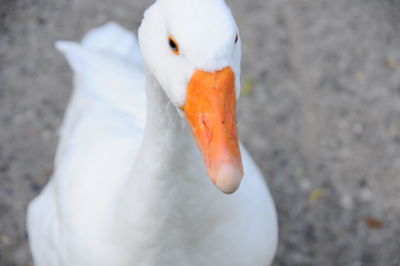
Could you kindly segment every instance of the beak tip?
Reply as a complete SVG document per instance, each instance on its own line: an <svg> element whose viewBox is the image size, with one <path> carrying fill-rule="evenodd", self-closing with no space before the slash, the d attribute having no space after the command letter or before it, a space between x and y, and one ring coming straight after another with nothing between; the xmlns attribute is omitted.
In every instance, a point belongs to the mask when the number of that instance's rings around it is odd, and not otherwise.
<svg viewBox="0 0 400 266"><path fill-rule="evenodd" d="M217 187L219 189L226 194L231 194L235 192L239 187L243 176L243 172L242 169L228 164L229 165L224 165L219 171L216 180L215 184Z"/></svg>

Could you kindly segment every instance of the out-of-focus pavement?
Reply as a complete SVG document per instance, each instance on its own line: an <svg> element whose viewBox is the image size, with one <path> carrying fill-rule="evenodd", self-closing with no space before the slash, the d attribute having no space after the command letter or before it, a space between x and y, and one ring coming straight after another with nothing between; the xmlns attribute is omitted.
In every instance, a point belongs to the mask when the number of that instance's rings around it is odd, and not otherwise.
<svg viewBox="0 0 400 266"><path fill-rule="evenodd" d="M242 79L246 89L239 106L241 138L252 153L265 174L277 204L280 222L280 245L275 265L286 266L395 266L400 264L400 62L400 3L394 0L227 0L233 10L239 25L244 46ZM135 32L145 9L152 0L0 0L0 266L30 265L25 225L25 209L27 204L43 187L51 174L57 139L57 133L72 86L71 72L62 56L53 49L53 42L58 39L77 40L89 29L110 20L116 20Z"/></svg>

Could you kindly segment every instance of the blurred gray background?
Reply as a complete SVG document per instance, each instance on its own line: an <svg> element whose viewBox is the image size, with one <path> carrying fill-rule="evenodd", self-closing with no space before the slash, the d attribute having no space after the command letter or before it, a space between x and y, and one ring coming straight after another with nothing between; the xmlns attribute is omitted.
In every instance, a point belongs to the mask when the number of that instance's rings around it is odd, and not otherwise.
<svg viewBox="0 0 400 266"><path fill-rule="evenodd" d="M266 176L278 208L280 224L280 242L278 254L274 265L279 266L365 266L400 266L400 171L400 3L394 0L227 0L239 24L243 43L243 72L244 94L239 105L239 119L241 138L252 153ZM25 226L25 211L27 204L44 186L52 172L54 154L57 142L57 134L72 87L72 74L64 59L53 47L53 41L61 39L78 41L86 31L107 21L114 20L136 32L145 9L153 0L0 0L0 266L31 265Z"/></svg>

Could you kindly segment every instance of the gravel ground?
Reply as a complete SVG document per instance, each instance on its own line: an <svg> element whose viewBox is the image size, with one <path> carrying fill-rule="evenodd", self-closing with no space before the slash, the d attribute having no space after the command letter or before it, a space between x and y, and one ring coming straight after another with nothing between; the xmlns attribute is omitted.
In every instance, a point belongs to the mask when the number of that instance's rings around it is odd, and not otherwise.
<svg viewBox="0 0 400 266"><path fill-rule="evenodd" d="M237 18L244 44L243 79L246 89L239 105L241 137L252 153L266 175L277 205L280 221L280 244L275 266L303 266L307 265L324 266L400 266L400 208L398 198L400 186L400 3L395 0L227 0ZM56 39L77 40L89 29L110 20L118 21L126 27L136 31L144 11L152 0L0 0L0 266L32 265L26 241L25 218L26 205L43 187L51 174L57 138L57 133L71 89L72 75L64 59L51 46Z"/></svg>

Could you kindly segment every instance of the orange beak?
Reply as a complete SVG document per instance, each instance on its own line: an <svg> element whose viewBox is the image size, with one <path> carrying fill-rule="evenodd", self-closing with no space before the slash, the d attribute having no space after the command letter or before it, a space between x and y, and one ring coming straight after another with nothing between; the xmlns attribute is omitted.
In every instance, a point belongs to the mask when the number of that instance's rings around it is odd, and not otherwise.
<svg viewBox="0 0 400 266"><path fill-rule="evenodd" d="M183 109L190 124L198 145L204 158L209 175L214 184L222 191L228 194L235 192L239 187L243 174L243 169L239 145L236 120L235 74L229 66L222 70L212 73L197 70L188 85L186 103L183 107Z"/></svg>

